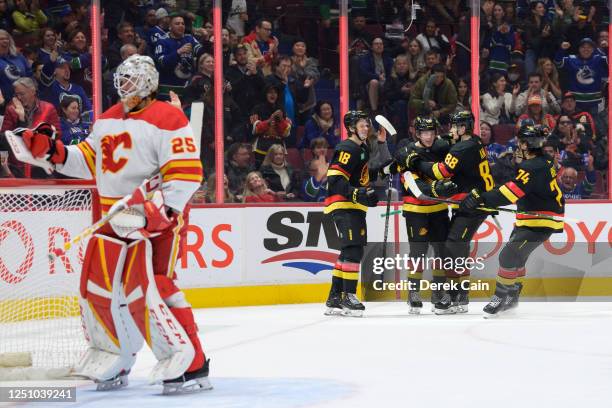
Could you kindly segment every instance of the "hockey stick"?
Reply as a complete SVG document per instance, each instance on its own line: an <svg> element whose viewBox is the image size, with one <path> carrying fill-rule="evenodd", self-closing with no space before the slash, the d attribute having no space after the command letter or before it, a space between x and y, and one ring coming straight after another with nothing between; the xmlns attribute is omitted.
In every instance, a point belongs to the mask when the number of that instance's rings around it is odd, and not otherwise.
<svg viewBox="0 0 612 408"><path fill-rule="evenodd" d="M422 192L419 188L410 171L406 171L404 174L404 178L409 190L414 194L417 199L441 202L451 204L460 204L460 201L454 200L431 197L424 194ZM513 210L499 207L495 208L478 207L479 210L486 211L499 211L522 215L534 216L539 218L557 221L566 221L577 222L579 221L571 218L551 215L545 215L535 212ZM390 212L390 215L401 212L401 210Z"/></svg>
<svg viewBox="0 0 612 408"><path fill-rule="evenodd" d="M62 248L57 248L48 254L50 260L52 261L63 255L68 251L76 244L92 235L97 230L108 223L111 219L124 210L132 205L132 194L128 194L117 203L115 208L90 226L86 228L69 241L64 243ZM147 192L154 190L156 187L155 181L156 183L160 177L159 173L151 178L144 180L140 187L144 187Z"/></svg>
<svg viewBox="0 0 612 408"><path fill-rule="evenodd" d="M393 175L389 173L388 178L387 192L386 203L386 211L383 246L382 253L382 257L386 259L386 247L388 239L389 222L390 218L390 212L391 196L393 184ZM392 136L397 135L397 132L393 125L388 121L388 119L381 115L377 115L374 120L381 126Z"/></svg>
<svg viewBox="0 0 612 408"><path fill-rule="evenodd" d="M390 215L390 208L392 191L391 190L393 186L393 175L390 174L388 177L387 193L386 202L386 212L384 232L384 237L382 255L383 258L386 258L386 247L388 239L388 235Z"/></svg>

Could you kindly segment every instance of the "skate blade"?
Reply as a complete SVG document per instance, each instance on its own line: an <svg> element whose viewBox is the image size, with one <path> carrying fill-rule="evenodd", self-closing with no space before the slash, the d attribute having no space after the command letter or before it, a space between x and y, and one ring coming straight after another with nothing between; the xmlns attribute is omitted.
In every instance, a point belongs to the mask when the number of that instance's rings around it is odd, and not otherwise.
<svg viewBox="0 0 612 408"><path fill-rule="evenodd" d="M458 314L467 313L468 311L468 306L467 304L465 305L459 305L455 306L456 313Z"/></svg>
<svg viewBox="0 0 612 408"><path fill-rule="evenodd" d="M163 388L162 395L177 395L190 394L203 391L211 390L213 387L208 378L209 377L203 377L201 378L197 378L186 382L168 383L163 383Z"/></svg>
<svg viewBox="0 0 612 408"><path fill-rule="evenodd" d="M327 309L324 313L324 315L329 316L338 316L342 315L343 312L342 309L334 308L327 308Z"/></svg>
<svg viewBox="0 0 612 408"><path fill-rule="evenodd" d="M420 315L421 313L421 307L410 307L409 312L410 315Z"/></svg>
<svg viewBox="0 0 612 408"><path fill-rule="evenodd" d="M363 317L363 310L353 310L343 309L342 314L343 316L350 317Z"/></svg>
<svg viewBox="0 0 612 408"><path fill-rule="evenodd" d="M447 309L439 309L434 307L433 312L437 315L445 315L456 314L457 312L454 306L451 306Z"/></svg>
<svg viewBox="0 0 612 408"><path fill-rule="evenodd" d="M96 381L97 386L95 391L110 391L119 389L128 386L128 379L127 375L123 376L116 378L110 380L102 381Z"/></svg>
<svg viewBox="0 0 612 408"><path fill-rule="evenodd" d="M489 312L484 312L483 317L485 319L497 319L495 318L499 317L499 312L494 314L488 313Z"/></svg>

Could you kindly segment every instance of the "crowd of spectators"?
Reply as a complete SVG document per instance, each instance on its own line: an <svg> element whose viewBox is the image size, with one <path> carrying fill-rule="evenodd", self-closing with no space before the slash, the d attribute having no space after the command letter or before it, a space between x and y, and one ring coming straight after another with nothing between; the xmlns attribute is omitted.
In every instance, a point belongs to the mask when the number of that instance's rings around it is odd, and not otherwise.
<svg viewBox="0 0 612 408"><path fill-rule="evenodd" d="M515 130L526 120L545 128L549 135L547 147L558 166L560 184L567 198L604 197L608 164L607 135L608 10L600 0L481 0L479 44L470 44L468 1L460 0L372 1L352 1L349 22L349 82L351 107L387 116L399 131L397 137L381 140L374 128L369 142L372 148L391 155L400 141L413 138L412 122L418 114L435 117L444 133L451 113L471 108L474 97L480 101L480 134L487 148L492 166L500 180L512 173L516 154ZM226 202L322 201L325 195L325 174L332 150L340 140L338 74L338 2L329 0L277 1L226 0L222 2L223 106ZM92 117L92 76L88 2L72 0L0 0L0 110L4 117L0 132L45 121L53 122L65 144L77 143L87 137ZM122 60L135 53L152 56L160 73L159 99L168 99L171 90L178 95L188 116L193 102L203 102L201 154L207 180L194 200L214 203L215 114L212 0L118 0L103 2L103 108L117 102L111 76ZM40 177L45 176L16 162L9 155L8 164L1 167L3 176ZM478 49L480 60L480 95L471 95L470 51ZM6 150L0 136L0 150Z"/></svg>

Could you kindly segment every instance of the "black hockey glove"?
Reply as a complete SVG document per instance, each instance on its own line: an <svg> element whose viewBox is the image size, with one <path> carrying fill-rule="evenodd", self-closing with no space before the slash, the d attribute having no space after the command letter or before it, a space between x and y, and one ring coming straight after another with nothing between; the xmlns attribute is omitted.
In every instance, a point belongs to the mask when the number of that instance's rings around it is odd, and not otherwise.
<svg viewBox="0 0 612 408"><path fill-rule="evenodd" d="M464 200L460 203L459 207L459 211L466 212L475 212L477 207L484 203L484 200L477 189L472 189L468 194Z"/></svg>
<svg viewBox="0 0 612 408"><path fill-rule="evenodd" d="M370 188L361 187L353 190L352 197L352 202L359 204L369 207L376 207L379 200L375 191Z"/></svg>
<svg viewBox="0 0 612 408"><path fill-rule="evenodd" d="M436 180L432 183L431 190L432 188L432 193L434 197L449 197L457 193L458 193L458 186L453 182L449 180Z"/></svg>
<svg viewBox="0 0 612 408"><path fill-rule="evenodd" d="M401 166L405 166L408 170L412 171L417 169L416 168L419 162L423 160L418 153L405 147L399 150L396 154L396 160Z"/></svg>

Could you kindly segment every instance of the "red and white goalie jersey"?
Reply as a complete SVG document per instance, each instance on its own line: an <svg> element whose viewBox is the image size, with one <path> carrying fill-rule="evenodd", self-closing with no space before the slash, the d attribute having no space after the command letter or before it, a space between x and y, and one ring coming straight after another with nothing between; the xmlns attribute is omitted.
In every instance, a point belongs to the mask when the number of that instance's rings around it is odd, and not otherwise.
<svg viewBox="0 0 612 408"><path fill-rule="evenodd" d="M154 101L143 109L125 114L121 103L112 106L95 122L91 134L82 142L76 145L65 147L68 151L67 159L64 165L58 165L56 170L68 176L87 179L95 177L100 196L102 213L106 213L115 201L133 192L146 179L160 173L162 180L161 190L164 198L164 204L178 212L182 212L193 194L202 182L202 166L190 123L182 111L166 102Z"/></svg>

